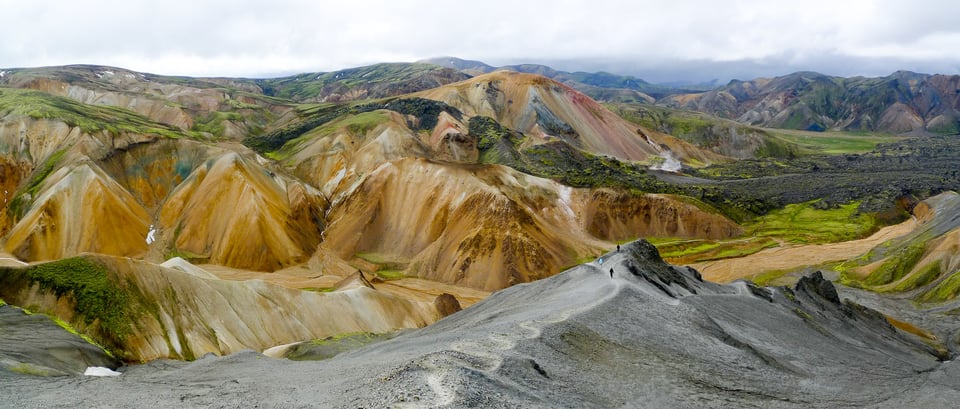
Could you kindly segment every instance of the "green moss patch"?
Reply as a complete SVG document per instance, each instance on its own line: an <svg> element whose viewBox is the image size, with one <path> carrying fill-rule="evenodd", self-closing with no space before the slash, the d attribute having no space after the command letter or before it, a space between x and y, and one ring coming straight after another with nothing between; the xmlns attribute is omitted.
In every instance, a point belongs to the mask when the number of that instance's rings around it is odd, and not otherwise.
<svg viewBox="0 0 960 409"><path fill-rule="evenodd" d="M960 273L954 273L932 288L928 290L918 297L918 300L924 302L941 302L955 299L958 293L960 293Z"/></svg>
<svg viewBox="0 0 960 409"><path fill-rule="evenodd" d="M104 131L114 134L127 132L131 133L155 135L172 138L184 137L185 133L177 128L153 121L131 111L116 107L99 105L89 105L67 98L32 90L0 88L0 114L10 114L28 116L34 119L49 119L61 121L70 126L78 127L86 133L94 133Z"/></svg>
<svg viewBox="0 0 960 409"><path fill-rule="evenodd" d="M727 240L671 239L656 239L650 240L657 248L663 258L675 263L688 263L729 258L741 257L756 253L764 249L778 246L776 240L766 237L752 237L754 238Z"/></svg>
<svg viewBox="0 0 960 409"><path fill-rule="evenodd" d="M32 204L32 200L36 197L43 182L54 170L60 163L67 150L61 149L50 155L39 168L34 171L30 179L22 191L17 194L12 200L9 207L17 219L22 218L26 211Z"/></svg>
<svg viewBox="0 0 960 409"><path fill-rule="evenodd" d="M100 330L107 338L117 343L123 340L131 331L130 323L132 318L128 312L129 301L127 293L112 282L105 267L82 257L76 257L32 266L22 270L28 279L42 288L53 292L59 297L70 295L76 302L76 312L86 325L91 325L98 321Z"/></svg>
<svg viewBox="0 0 960 409"><path fill-rule="evenodd" d="M377 334L366 332L356 332L352 333L341 334L300 344L293 347L287 355L287 358L294 360L321 360L330 358L344 352L359 348L366 345L390 339L397 335L396 333L382 334Z"/></svg>
<svg viewBox="0 0 960 409"><path fill-rule="evenodd" d="M927 265L915 273L911 274L894 286L891 290L898 292L907 291L922 287L932 282L941 275L940 262L935 262Z"/></svg>
<svg viewBox="0 0 960 409"><path fill-rule="evenodd" d="M374 272L375 275L382 280L387 281L392 280L396 280L401 279L407 277L402 271L396 270L379 270Z"/></svg>
<svg viewBox="0 0 960 409"><path fill-rule="evenodd" d="M884 285L899 280L912 270L915 265L922 257L925 251L926 241L917 241L889 255L886 260L873 272L864 280L864 284L872 286Z"/></svg>
<svg viewBox="0 0 960 409"><path fill-rule="evenodd" d="M853 202L832 208L818 208L819 200L810 202L787 205L782 209L776 210L758 218L746 228L750 235L762 237L776 237L789 242L807 244L829 243L853 240L865 237L873 233L879 228L879 224L873 215L857 211L861 202Z"/></svg>

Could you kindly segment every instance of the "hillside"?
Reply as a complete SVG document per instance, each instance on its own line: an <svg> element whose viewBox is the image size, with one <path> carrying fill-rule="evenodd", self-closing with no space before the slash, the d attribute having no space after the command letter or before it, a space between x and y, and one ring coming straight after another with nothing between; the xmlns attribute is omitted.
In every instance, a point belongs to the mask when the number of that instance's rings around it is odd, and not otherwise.
<svg viewBox="0 0 960 409"><path fill-rule="evenodd" d="M560 70L541 64L520 64L495 67L479 61L465 60L454 57L437 57L420 61L459 70L472 76L476 76L493 72L499 70L505 70L540 75L557 81L573 88L597 100L623 102L646 102L651 103L657 99L670 94L688 92L683 89L649 83L639 78L603 72L571 72Z"/></svg>
<svg viewBox="0 0 960 409"><path fill-rule="evenodd" d="M723 160L722 156L703 151L668 135L658 133L633 126L585 95L573 89L540 76L503 71L475 77L467 81L436 88L415 95L440 101L457 108L468 116L484 116L492 118L507 128L536 137L531 143L541 143L555 139L561 140L573 146L587 151L633 161L649 161L651 156L659 156L668 150L685 162L708 163Z"/></svg>
<svg viewBox="0 0 960 409"><path fill-rule="evenodd" d="M658 105L707 113L747 124L778 128L814 130L841 130L915 135L960 133L960 93L960 76L918 74L906 71L899 71L888 76L875 78L854 77L850 78L834 77L812 72L800 72L780 77L731 82L725 86L703 93L670 95L657 101Z"/></svg>
<svg viewBox="0 0 960 409"><path fill-rule="evenodd" d="M384 64L336 73L274 80L166 77L95 65L11 70L0 85L0 169L4 208L0 217L0 299L55 318L126 363L169 358L193 361L208 353L226 355L249 349L273 354L298 344L305 348L339 336L381 339L428 325L499 290L540 282L584 261L613 257L605 252L637 237L647 237L684 262L718 261L790 246L800 240L827 244L862 239L886 225L900 222L925 199L947 190L958 190L955 162L960 148L955 138L894 139L839 156L805 150L794 139L730 121L653 106L601 104L567 85L536 74L497 71L467 78L432 65ZM937 303L954 297L953 228L928 230L922 262L895 268L894 280L869 279L876 266L897 261L900 247L842 272L847 283L878 291L910 281ZM77 373L81 358L57 362L38 352L35 362L23 357L1 362L5 368L37 368L54 373ZM63 336L56 341L92 360L75 338Z"/></svg>
<svg viewBox="0 0 960 409"><path fill-rule="evenodd" d="M583 407L758 406L779 408L842 406L900 407L914 405L929 407L948 406L958 398L957 363L943 359L942 351L893 326L878 312L839 298L835 287L818 274L803 279L794 287L759 288L747 282L720 285L702 281L695 270L663 264L650 244L636 241L603 256L606 262L583 264L553 277L501 291L473 307L449 316L432 326L326 360L309 362L270 359L249 351L223 358L209 357L190 363L165 362L125 368L119 379L76 380L72 378L46 379L16 375L0 375L0 388L13 406L135 405L148 395L156 408L221 405L364 407L387 406L431 407L504 406L545 407Z"/></svg>
<svg viewBox="0 0 960 409"><path fill-rule="evenodd" d="M438 65L421 63L385 63L324 73L307 73L294 76L271 79L262 79L256 81L266 95L289 99L299 102L341 102L398 96L468 79L469 75L450 68L444 68Z"/></svg>

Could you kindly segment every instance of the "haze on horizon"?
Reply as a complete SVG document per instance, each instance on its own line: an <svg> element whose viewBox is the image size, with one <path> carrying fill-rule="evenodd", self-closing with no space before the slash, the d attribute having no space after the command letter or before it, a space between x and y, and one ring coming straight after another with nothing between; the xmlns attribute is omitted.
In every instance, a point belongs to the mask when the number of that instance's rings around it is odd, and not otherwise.
<svg viewBox="0 0 960 409"><path fill-rule="evenodd" d="M919 5L892 0L810 1L787 4L759 0L719 1L679 0L667 3L647 0L628 2L610 0L531 2L495 0L467 3L427 0L400 2L365 0L332 3L301 0L279 0L274 2L169 0L161 6L141 0L118 3L102 0L2 3L5 22L0 27L0 68L77 64L102 64L168 75L269 77L304 72L329 71L381 62L409 62L431 57L452 56L494 64L541 63L565 70L605 71L636 76L651 82L697 82L774 76L804 70L843 76L884 76L898 70L948 74L960 74L960 28L953 20L960 12L960 3L943 0L926 1Z"/></svg>

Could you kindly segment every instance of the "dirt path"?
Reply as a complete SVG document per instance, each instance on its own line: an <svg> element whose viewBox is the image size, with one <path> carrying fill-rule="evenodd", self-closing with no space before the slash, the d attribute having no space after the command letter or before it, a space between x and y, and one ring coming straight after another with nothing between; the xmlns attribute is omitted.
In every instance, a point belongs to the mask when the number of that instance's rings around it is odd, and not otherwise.
<svg viewBox="0 0 960 409"><path fill-rule="evenodd" d="M763 250L757 253L743 257L689 264L701 272L704 279L716 282L723 283L769 271L790 270L853 258L888 240L908 234L919 225L914 217L907 221L896 225L885 227L867 238L845 242L819 245L797 245L786 247L779 247Z"/></svg>

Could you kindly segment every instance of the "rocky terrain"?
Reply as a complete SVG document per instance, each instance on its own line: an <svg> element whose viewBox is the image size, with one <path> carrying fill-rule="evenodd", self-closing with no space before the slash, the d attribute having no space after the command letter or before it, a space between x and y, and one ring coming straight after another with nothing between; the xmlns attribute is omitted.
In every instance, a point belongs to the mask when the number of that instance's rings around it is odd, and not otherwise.
<svg viewBox="0 0 960 409"><path fill-rule="evenodd" d="M799 281L795 288L759 288L745 281L723 286L702 281L694 270L663 264L652 245L637 241L605 255L603 265L593 262L533 283L514 286L426 328L322 361L298 362L268 358L250 351L223 358L207 357L191 363L160 361L121 369L123 375L113 378L40 378L2 373L0 381L8 405L53 407L150 405L154 407L210 406L357 407L513 407L684 407L762 406L767 407L857 407L948 406L960 396L956 365L923 341L890 325L883 315L847 300L842 302L834 286L817 274Z"/></svg>
<svg viewBox="0 0 960 409"><path fill-rule="evenodd" d="M661 105L707 113L747 124L789 129L871 131L898 134L945 134L952 135L960 133L960 96L960 76L919 74L900 70L886 77L872 78L855 77L849 78L834 77L812 72L800 72L780 77L731 82L724 87L701 93L671 95L656 102Z"/></svg>
<svg viewBox="0 0 960 409"><path fill-rule="evenodd" d="M0 90L0 167L4 174L0 248L12 262L2 272L0 298L34 312L57 317L125 360L137 362L163 358L194 359L207 353L228 354L246 348L261 351L274 346L353 332L385 332L428 325L448 313L436 300L446 292L466 306L497 289L550 276L621 241L645 234L721 239L740 234L738 225L710 209L675 197L593 185L574 187L519 171L490 158L491 144L510 143L470 123L489 120L532 126L511 131L529 148L551 138L567 152L586 157L610 154L622 160L653 160L660 151L675 149L680 160L710 161L722 158L663 135L636 133L636 128L578 92L541 77L500 75L458 85L453 90L494 83L518 99L512 106L503 97L437 102L417 95L371 102L311 105L270 96L253 80L176 78L96 66L73 66L9 71ZM359 271L374 280L356 289L344 284ZM569 127L572 133L548 135L538 125L550 126ZM483 104L496 119L482 119L474 104Z"/></svg>
<svg viewBox="0 0 960 409"><path fill-rule="evenodd" d="M636 79L549 71L544 67L478 72L421 64L387 64L268 80L168 77L94 65L7 70L0 83L0 301L0 362L0 391L19 391L0 406L250 406L399 407L476 406L579 407L761 406L766 407L940 405L958 397L951 355L958 350L951 311L959 292L957 245L960 142L948 136L897 139L834 155L809 150L758 128L684 111L598 103L582 90L644 88ZM653 245L636 238L647 237L676 260L701 266L708 277L724 281L747 276L765 284L788 283L794 288L710 283L692 268L664 264ZM827 128L875 130L851 115ZM900 73L917 103L925 79ZM669 101L696 102L705 95L657 94ZM877 82L816 79L828 83L871 88ZM925 119L904 133L940 132ZM929 113L947 119L952 111L930 101ZM90 366L96 374L119 377L78 378ZM783 85L804 102L806 89ZM838 292L883 312L839 299ZM883 124L901 124L900 111Z"/></svg>

